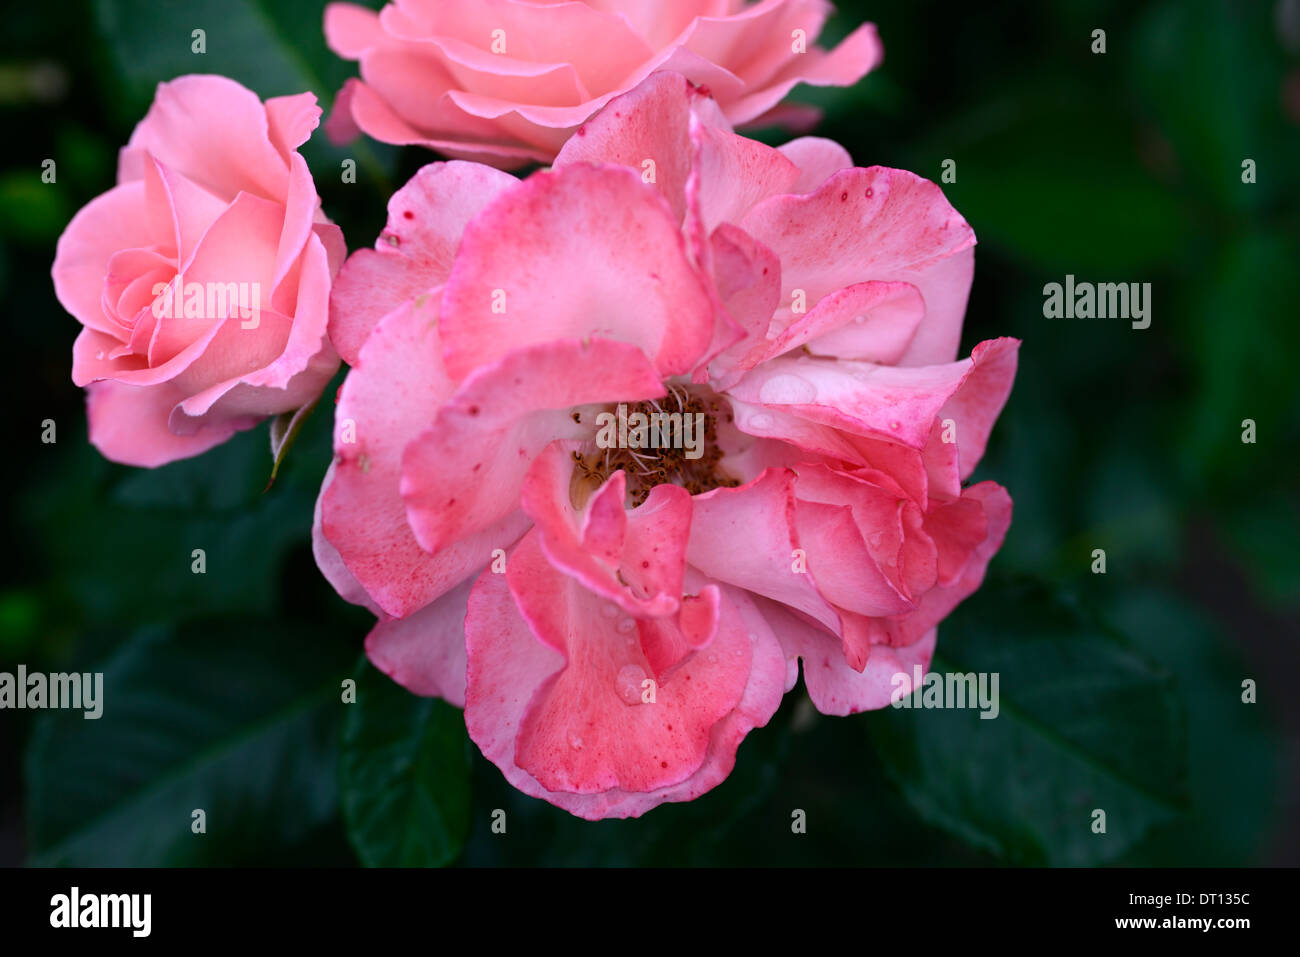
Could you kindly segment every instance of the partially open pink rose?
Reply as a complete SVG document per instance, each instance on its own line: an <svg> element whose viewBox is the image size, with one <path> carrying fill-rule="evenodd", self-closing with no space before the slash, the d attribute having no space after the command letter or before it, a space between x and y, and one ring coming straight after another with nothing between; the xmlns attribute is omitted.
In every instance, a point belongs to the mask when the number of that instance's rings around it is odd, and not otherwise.
<svg viewBox="0 0 1300 957"><path fill-rule="evenodd" d="M118 185L80 210L59 239L52 275L58 300L84 327L73 348L73 381L87 388L90 439L110 460L152 467L200 453L270 415L293 410L315 399L338 367L338 357L327 337L329 289L346 253L341 232L323 215L310 172L297 150L319 123L320 111L311 93L268 100L265 104L241 85L219 76L188 76L159 85L153 105L119 156Z"/></svg>
<svg viewBox="0 0 1300 957"><path fill-rule="evenodd" d="M728 775L745 734L768 720L802 668L814 704L836 715L886 705L894 675L929 665L939 620L978 586L1010 523L1011 499L992 481L965 487L1013 382L1018 342L997 338L956 359L973 266L973 233L935 185L898 169L855 169L840 146L805 138L777 150L733 134L716 103L677 74L659 74L608 106L569 142L552 169L520 182L484 166L455 162L430 164L393 197L381 241L343 266L332 300L331 332L352 368L336 409L335 461L319 501L315 540L319 565L345 598L367 605L381 618L366 642L371 661L411 690L465 705L470 736L516 787L586 818L636 816L664 801L690 800ZM679 426L668 442L645 444L636 416Z"/></svg>
<svg viewBox="0 0 1300 957"><path fill-rule="evenodd" d="M348 3L333 3L326 10L324 26L328 45L342 57L360 62L361 80L348 80L326 127L341 142L362 132L387 143L419 145L505 168L553 158L572 131L615 96L629 90L655 71L675 71L708 88L733 124L782 119L802 121L816 110L777 105L797 83L849 86L878 64L883 54L874 26L862 25L830 52L814 44L832 8L828 0L658 0L601 0L553 2L526 0L399 0L376 12Z"/></svg>

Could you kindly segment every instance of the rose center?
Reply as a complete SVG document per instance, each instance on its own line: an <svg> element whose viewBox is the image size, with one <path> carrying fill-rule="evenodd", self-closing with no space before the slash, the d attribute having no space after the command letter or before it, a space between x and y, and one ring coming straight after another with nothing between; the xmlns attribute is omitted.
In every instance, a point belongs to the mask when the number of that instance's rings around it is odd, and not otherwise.
<svg viewBox="0 0 1300 957"><path fill-rule="evenodd" d="M720 487L734 487L741 484L722 467L724 452L719 443L719 430L731 422L732 412L727 402L712 391L698 386L668 383L668 395L662 398L573 411L575 423L595 425L596 433L581 449L572 453L575 465L570 488L571 498L577 508L616 471L622 470L626 476L628 502L633 508L643 503L655 486L673 483L695 495Z"/></svg>

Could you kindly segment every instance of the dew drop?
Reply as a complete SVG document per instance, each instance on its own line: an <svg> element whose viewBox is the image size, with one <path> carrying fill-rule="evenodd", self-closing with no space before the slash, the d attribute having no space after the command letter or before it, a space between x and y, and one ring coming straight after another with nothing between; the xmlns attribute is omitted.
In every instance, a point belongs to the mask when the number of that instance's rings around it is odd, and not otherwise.
<svg viewBox="0 0 1300 957"><path fill-rule="evenodd" d="M621 668L616 679L616 691L622 701L629 706L641 704L642 700L642 683L646 677L645 671L639 665L629 664Z"/></svg>
<svg viewBox="0 0 1300 957"><path fill-rule="evenodd" d="M764 381L759 392L759 400L766 404L800 404L812 401L816 396L816 389L813 384L800 376L789 374L778 374Z"/></svg>
<svg viewBox="0 0 1300 957"><path fill-rule="evenodd" d="M635 620L629 617L625 617L616 626L618 632L626 634L632 631L636 626Z"/></svg>
<svg viewBox="0 0 1300 957"><path fill-rule="evenodd" d="M569 738L569 744L572 749L576 751L582 749L583 745L582 739L577 735L570 733Z"/></svg>

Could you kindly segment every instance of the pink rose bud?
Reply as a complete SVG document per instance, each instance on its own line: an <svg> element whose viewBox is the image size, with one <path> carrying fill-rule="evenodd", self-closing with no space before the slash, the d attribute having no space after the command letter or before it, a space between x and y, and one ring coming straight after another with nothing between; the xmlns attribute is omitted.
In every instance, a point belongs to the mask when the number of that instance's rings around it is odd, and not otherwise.
<svg viewBox="0 0 1300 957"><path fill-rule="evenodd" d="M151 108L120 155L117 186L92 201L73 218L59 240L52 273L58 301L83 325L73 350L73 382L87 388L90 440L106 457L122 463L150 467L199 454L269 416L293 410L315 400L340 364L327 335L329 289L346 253L341 231L324 216L309 169L297 150L318 124L321 112L312 93L260 101L251 91L224 77L195 75L160 84Z"/></svg>

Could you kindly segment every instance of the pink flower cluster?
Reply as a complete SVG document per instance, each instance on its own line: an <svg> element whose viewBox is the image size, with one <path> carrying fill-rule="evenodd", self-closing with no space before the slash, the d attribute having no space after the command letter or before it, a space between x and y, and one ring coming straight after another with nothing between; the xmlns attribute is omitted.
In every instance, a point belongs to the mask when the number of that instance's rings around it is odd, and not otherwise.
<svg viewBox="0 0 1300 957"><path fill-rule="evenodd" d="M993 481L966 485L1013 384L1018 342L996 338L957 358L973 267L974 233L934 184L902 170L856 167L838 144L806 136L775 149L735 133L732 124L769 112L794 81L853 81L880 57L872 29L862 28L833 53L785 54L798 23L814 38L827 11L820 2L704 3L410 3L372 14L339 4L326 14L329 42L363 68L339 104L372 136L492 160L432 162L392 196L380 240L337 266L338 242L296 151L318 117L300 98L261 104L226 80L191 77L166 86L124 155L122 184L81 212L62 241L54 272L61 301L83 322L73 377L91 384L91 436L110 458L150 465L199 452L259 418L310 402L341 357L351 368L337 398L334 449L312 530L317 564L342 596L378 616L365 648L373 663L411 691L463 705L469 736L515 787L585 818L625 817L702 794L727 777L745 734L769 720L800 674L817 709L838 716L887 705L898 675L929 666L939 622L979 585L1010 524L1011 498ZM254 275L271 293L260 331L231 315L202 324L151 319L152 281ZM245 123L264 146L235 155L178 146L204 96L229 98L224 123ZM523 180L495 168L520 158L553 161ZM492 24L504 24L510 58L491 60Z"/></svg>

